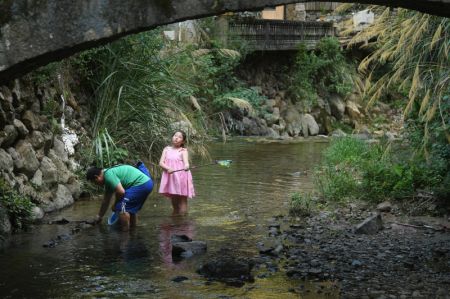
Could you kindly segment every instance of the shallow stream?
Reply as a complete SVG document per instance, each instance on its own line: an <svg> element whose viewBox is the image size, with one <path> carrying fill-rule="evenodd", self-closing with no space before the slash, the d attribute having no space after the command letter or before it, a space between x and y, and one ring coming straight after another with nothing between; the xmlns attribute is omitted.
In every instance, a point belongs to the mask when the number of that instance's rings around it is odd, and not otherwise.
<svg viewBox="0 0 450 299"><path fill-rule="evenodd" d="M256 278L255 283L248 283L240 288L229 286L219 282L209 282L196 273L196 269L222 248L231 248L242 257L258 256L257 242L268 235L267 225L273 216L287 213L290 196L295 191L312 189L312 177L303 172L312 169L319 161L321 152L328 143L316 141L293 143L265 143L240 140L226 143L214 143L210 145L210 153L213 159L233 159L231 167L227 168L216 165L195 169L193 174L197 197L189 202L189 217L170 218L171 208L170 202L154 191L139 214L140 220L138 227L130 233L122 233L104 224L84 230L59 243L55 248L46 248L42 245L56 236L70 233L70 225L39 225L30 232L14 236L10 247L0 255L0 288L2 297L8 298L128 297L153 298L298 298L297 294L290 293L289 289L299 284L279 272L264 278ZM172 261L170 239L172 234L185 234L194 239L207 242L208 252L203 256L177 262ZM50 219L66 218L72 220L91 219L96 213L100 204L99 200L77 202L71 207L52 215ZM179 275L189 279L177 283L171 280Z"/></svg>

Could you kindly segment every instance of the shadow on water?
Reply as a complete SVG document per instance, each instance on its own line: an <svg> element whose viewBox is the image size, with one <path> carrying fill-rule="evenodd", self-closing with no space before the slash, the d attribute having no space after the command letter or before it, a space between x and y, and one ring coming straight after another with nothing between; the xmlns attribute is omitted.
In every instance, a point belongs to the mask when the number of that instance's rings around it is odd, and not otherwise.
<svg viewBox="0 0 450 299"><path fill-rule="evenodd" d="M211 156L215 159L232 159L233 163L230 168L212 166L196 169L193 174L197 197L189 202L189 217L170 217L171 206L169 201L154 191L139 214L139 223L137 228L129 233L123 233L104 224L86 229L53 248L43 248L43 244L55 236L70 233L71 225L39 225L31 232L13 236L11 247L0 255L0 290L3 297L51 298L84 297L122 297L127 296L153 298L298 298L299 294L294 294L288 291L298 286L300 282L289 279L280 271L255 278L255 283L247 283L242 288L231 287L219 282L210 282L195 272L201 264L207 261L223 248L232 248L234 253L244 258L258 257L257 242L268 234L267 225L272 216L287 213L290 195L295 191L312 189L312 177L305 174L319 162L321 152L327 145L323 143L307 142L295 144L245 142L237 141L225 144L215 143L210 146ZM170 238L174 235L186 235L194 240L206 241L208 248L205 255L178 261L172 259ZM94 216L100 204L99 200L80 202L58 213L50 215L49 219L65 218L72 220L85 219ZM175 277L186 277L182 282L173 282ZM194 165L203 163L194 159Z"/></svg>

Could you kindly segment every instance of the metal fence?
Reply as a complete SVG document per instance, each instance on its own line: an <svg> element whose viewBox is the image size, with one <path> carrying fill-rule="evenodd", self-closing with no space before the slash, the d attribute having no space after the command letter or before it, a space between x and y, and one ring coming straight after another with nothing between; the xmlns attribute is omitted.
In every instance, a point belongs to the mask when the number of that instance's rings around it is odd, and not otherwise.
<svg viewBox="0 0 450 299"><path fill-rule="evenodd" d="M333 23L329 22L284 21L283 20L250 20L246 21L236 21L229 24L229 28L230 38L235 41L241 41L247 43L250 48L256 50L293 50L297 49L300 43L304 43L308 49L313 49L321 38L335 35Z"/></svg>

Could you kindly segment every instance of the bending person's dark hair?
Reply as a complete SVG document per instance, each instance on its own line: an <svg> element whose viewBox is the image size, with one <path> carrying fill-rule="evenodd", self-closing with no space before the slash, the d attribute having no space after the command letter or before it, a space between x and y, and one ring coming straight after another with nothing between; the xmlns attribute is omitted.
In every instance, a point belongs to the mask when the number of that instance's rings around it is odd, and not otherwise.
<svg viewBox="0 0 450 299"><path fill-rule="evenodd" d="M95 177L100 175L102 171L102 168L99 168L94 166L94 167L89 168L86 173L86 180L90 181L94 181Z"/></svg>

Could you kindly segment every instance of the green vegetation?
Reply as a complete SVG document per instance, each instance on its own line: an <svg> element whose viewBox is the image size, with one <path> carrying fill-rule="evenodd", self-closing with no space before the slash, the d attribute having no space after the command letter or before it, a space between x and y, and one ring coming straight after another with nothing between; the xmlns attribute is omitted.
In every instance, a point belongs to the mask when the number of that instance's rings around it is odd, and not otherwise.
<svg viewBox="0 0 450 299"><path fill-rule="evenodd" d="M26 197L20 194L9 186L3 179L0 179L0 201L3 206L6 210L9 217L9 219L14 231L25 229L28 227L31 221L32 211L34 204Z"/></svg>
<svg viewBox="0 0 450 299"><path fill-rule="evenodd" d="M314 206L312 195L308 193L306 194L301 194L297 192L293 194L292 193L290 206L289 211L290 215L297 216L308 216L312 213Z"/></svg>
<svg viewBox="0 0 450 299"><path fill-rule="evenodd" d="M316 102L319 95L324 93L336 93L344 96L351 92L353 85L353 73L351 64L347 62L340 47L339 42L336 38L327 37L322 39L317 46L316 51L308 51L305 45L300 45L296 58L296 65L295 70L292 76L291 88L291 92L296 98L304 103L305 109L310 109Z"/></svg>
<svg viewBox="0 0 450 299"><path fill-rule="evenodd" d="M391 148L395 145L385 143L377 144L369 144L357 139L348 137L335 139L324 153L324 158L321 166L315 170L315 182L321 195L327 200L336 201L359 199L376 202L380 202L388 199L399 200L412 198L418 190L425 190L431 192L441 190L446 179L447 165L442 164L444 158L438 159L428 162L421 157L413 154L410 149Z"/></svg>
<svg viewBox="0 0 450 299"><path fill-rule="evenodd" d="M84 164L90 164L94 160L99 165L108 166L120 160L133 159L128 153L145 154L148 159L156 163L164 146L168 144L173 130L180 129L187 131L189 147L200 154L204 154L203 140L210 134L219 130L211 120L218 119L217 113L236 108L251 110L263 99L254 90L247 88L233 75L233 71L241 58L241 54L235 50L214 47L215 43L208 39L209 49L200 46L177 44L162 40L161 28L124 38L107 46L85 52L74 59L73 63L92 86L96 100L90 101L93 124L93 146Z"/></svg>

